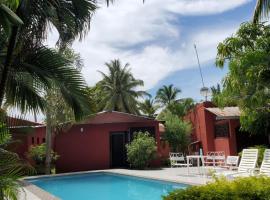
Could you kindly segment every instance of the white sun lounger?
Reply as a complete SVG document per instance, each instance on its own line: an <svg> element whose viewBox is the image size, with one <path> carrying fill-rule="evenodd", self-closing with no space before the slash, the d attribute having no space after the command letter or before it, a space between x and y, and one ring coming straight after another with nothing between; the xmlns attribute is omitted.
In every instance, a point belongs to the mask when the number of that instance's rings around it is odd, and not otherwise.
<svg viewBox="0 0 270 200"><path fill-rule="evenodd" d="M223 171L220 173L216 173L217 176L222 175L227 177L244 176L248 176L252 175L252 173L256 168L257 161L258 157L258 149L244 149L242 153L242 154L239 166L237 169L237 171Z"/></svg>
<svg viewBox="0 0 270 200"><path fill-rule="evenodd" d="M255 169L252 173L252 175L261 175L265 175L270 176L270 149L266 149L264 153L264 157L260 168L259 169ZM259 171L259 173L257 174L255 172L255 171Z"/></svg>

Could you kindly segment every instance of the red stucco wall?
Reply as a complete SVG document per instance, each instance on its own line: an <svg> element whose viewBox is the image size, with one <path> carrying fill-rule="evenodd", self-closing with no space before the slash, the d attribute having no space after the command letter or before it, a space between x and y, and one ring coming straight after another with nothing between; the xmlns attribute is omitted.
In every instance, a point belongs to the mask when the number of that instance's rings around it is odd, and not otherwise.
<svg viewBox="0 0 270 200"><path fill-rule="evenodd" d="M26 159L27 157L27 153L29 149L31 146L32 145L42 144L43 142L43 138L45 138L46 132L46 127L42 126L44 127L35 127L15 128L11 128L11 132L13 140L15 141L10 148L13 152L15 152L21 157ZM34 143L32 143L32 138L34 139ZM38 142L39 140L39 144Z"/></svg>
<svg viewBox="0 0 270 200"><path fill-rule="evenodd" d="M132 127L145 127L154 126L156 131L156 141L159 150L160 148L160 137L158 129L158 121L145 121L147 122L133 123L124 123L102 124L88 124L74 125L68 132L57 135L55 141L55 150L60 156L56 163L56 169L58 173L65 172L80 171L100 169L105 169L110 168L110 132L117 132L128 131ZM81 132L81 128L83 128L83 132Z"/></svg>
<svg viewBox="0 0 270 200"><path fill-rule="evenodd" d="M226 120L216 120L216 115L215 115L204 108L211 107L215 106L210 102L205 102L200 104L196 105L196 107L186 115L184 119L189 122L193 125L193 129L192 134L193 141L200 141L203 149L203 153L205 154L209 151L224 151L226 155L236 155L237 153L236 149L237 149L236 143L235 128L239 126L240 122L236 119ZM215 124L219 124L222 123L229 123L229 137L221 137L215 138Z"/></svg>

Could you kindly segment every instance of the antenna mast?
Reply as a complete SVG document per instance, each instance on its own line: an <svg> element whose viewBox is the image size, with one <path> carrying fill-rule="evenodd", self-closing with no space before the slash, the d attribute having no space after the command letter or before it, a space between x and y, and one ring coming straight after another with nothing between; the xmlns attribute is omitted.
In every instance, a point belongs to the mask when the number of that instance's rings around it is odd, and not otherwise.
<svg viewBox="0 0 270 200"><path fill-rule="evenodd" d="M200 62L197 50L196 44L194 44L194 47L197 59L198 65L200 72L201 79L203 87L200 89L200 94L205 97L205 101L207 101L207 98L209 94L210 96L210 91L208 87L205 87L204 81L201 68Z"/></svg>

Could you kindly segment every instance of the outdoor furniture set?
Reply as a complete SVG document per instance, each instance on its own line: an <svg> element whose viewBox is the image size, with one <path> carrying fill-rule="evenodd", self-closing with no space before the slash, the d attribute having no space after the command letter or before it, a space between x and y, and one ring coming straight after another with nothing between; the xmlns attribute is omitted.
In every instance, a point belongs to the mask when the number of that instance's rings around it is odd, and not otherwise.
<svg viewBox="0 0 270 200"><path fill-rule="evenodd" d="M190 167L196 164L197 167L200 174L206 175L206 167L212 166L215 172L214 174L218 176L221 175L228 177L244 176L261 175L266 175L270 176L270 149L266 149L264 153L264 157L260 168L256 168L257 164L258 156L258 149L244 149L241 157L240 164L239 161L239 156L229 156L225 157L225 152L209 152L205 155L191 155L185 156L181 153L170 153L170 157L171 167L187 167L187 173L190 174Z"/></svg>

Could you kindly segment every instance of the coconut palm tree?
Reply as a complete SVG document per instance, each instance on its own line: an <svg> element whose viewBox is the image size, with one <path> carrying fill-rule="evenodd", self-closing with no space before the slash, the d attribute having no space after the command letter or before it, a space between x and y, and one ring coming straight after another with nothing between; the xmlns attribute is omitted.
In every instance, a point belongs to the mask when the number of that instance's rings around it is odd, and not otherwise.
<svg viewBox="0 0 270 200"><path fill-rule="evenodd" d="M262 19L269 16L270 6L270 0L257 0L257 1L253 17L253 22L256 23L257 23Z"/></svg>
<svg viewBox="0 0 270 200"><path fill-rule="evenodd" d="M105 106L103 109L107 110L111 110L124 112L136 114L139 114L138 103L138 98L148 94L144 91L135 90L138 87L144 85L143 81L138 79L134 78L130 70L128 63L122 66L120 60L113 60L109 63L105 63L110 73L107 74L100 72L103 78L98 84L102 91L101 98L102 96L102 100L101 104Z"/></svg>
<svg viewBox="0 0 270 200"><path fill-rule="evenodd" d="M160 103L164 106L167 106L174 102L176 99L178 94L181 93L181 90L173 86L173 84L172 84L168 86L164 85L157 91L156 100L156 101Z"/></svg>
<svg viewBox="0 0 270 200"><path fill-rule="evenodd" d="M158 107L155 103L153 99L145 99L144 101L139 103L139 108L141 112L145 115L149 117L154 117L152 118L156 117L156 112L158 108Z"/></svg>

